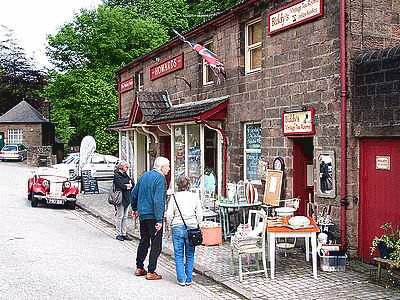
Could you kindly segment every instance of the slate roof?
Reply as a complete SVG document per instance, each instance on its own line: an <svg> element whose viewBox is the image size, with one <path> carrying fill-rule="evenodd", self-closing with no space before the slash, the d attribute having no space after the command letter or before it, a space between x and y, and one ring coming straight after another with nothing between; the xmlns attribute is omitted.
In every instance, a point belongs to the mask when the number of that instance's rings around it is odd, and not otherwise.
<svg viewBox="0 0 400 300"><path fill-rule="evenodd" d="M25 101L22 101L4 114L0 118L0 123L51 123L45 118L44 118L42 114Z"/></svg>
<svg viewBox="0 0 400 300"><path fill-rule="evenodd" d="M143 120L146 122L150 121L163 112L171 108L172 107L167 91L157 92L146 92L142 91L138 92L138 96L139 106L141 111L143 115Z"/></svg>
<svg viewBox="0 0 400 300"><path fill-rule="evenodd" d="M108 128L110 130L116 130L120 128L123 128L129 125L129 116L120 118L115 122L111 124Z"/></svg>
<svg viewBox="0 0 400 300"><path fill-rule="evenodd" d="M400 55L400 44L395 46L383 49L380 49L366 50L357 56L355 60L356 64L362 64L371 63L388 59L395 59L399 57Z"/></svg>

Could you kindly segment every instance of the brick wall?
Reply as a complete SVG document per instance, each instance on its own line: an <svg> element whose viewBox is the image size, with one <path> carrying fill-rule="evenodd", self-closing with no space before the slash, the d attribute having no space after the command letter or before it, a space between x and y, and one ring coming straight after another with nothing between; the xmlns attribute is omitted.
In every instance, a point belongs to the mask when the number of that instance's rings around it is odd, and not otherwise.
<svg viewBox="0 0 400 300"><path fill-rule="evenodd" d="M22 143L29 147L32 146L41 146L42 144L42 125L40 124L10 124L2 123L4 124L0 124L0 132L4 132L5 141L6 145L8 142L8 129L22 129L23 131L23 139Z"/></svg>

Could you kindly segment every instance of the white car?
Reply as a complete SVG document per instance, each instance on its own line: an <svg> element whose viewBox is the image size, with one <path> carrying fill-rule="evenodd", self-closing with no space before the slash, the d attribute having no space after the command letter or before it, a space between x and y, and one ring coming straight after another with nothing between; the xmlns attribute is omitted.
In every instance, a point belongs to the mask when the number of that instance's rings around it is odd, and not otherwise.
<svg viewBox="0 0 400 300"><path fill-rule="evenodd" d="M115 156L99 154L100 153L94 153L91 158L89 163L84 168L91 170L92 176L98 179L112 179L114 174L115 166L119 159ZM58 174L61 176L67 176L71 180L79 179L81 176L81 172L79 164L79 153L70 153L67 157L62 163L51 166L52 169L56 169Z"/></svg>

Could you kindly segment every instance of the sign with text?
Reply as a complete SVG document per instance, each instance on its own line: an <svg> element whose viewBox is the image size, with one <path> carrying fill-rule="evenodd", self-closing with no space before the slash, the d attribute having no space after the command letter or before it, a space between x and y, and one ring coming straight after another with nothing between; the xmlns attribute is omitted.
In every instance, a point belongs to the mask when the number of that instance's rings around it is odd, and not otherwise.
<svg viewBox="0 0 400 300"><path fill-rule="evenodd" d="M390 170L391 165L390 160L390 156L376 156L376 170Z"/></svg>
<svg viewBox="0 0 400 300"><path fill-rule="evenodd" d="M154 66L150 67L150 80L155 80L166 75L181 69L183 69L184 65L184 57L183 53L179 55L165 61Z"/></svg>
<svg viewBox="0 0 400 300"><path fill-rule="evenodd" d="M315 134L315 130L314 119L315 111L312 107L311 109L305 111L287 112L282 113L282 121L283 131L284 135L311 135Z"/></svg>
<svg viewBox="0 0 400 300"><path fill-rule="evenodd" d="M127 80L121 82L119 88L119 92L122 93L126 92L133 89L134 85L134 81L133 78L131 78Z"/></svg>
<svg viewBox="0 0 400 300"><path fill-rule="evenodd" d="M299 25L324 15L324 0L299 0L291 3L268 14L268 34L272 35L276 33Z"/></svg>

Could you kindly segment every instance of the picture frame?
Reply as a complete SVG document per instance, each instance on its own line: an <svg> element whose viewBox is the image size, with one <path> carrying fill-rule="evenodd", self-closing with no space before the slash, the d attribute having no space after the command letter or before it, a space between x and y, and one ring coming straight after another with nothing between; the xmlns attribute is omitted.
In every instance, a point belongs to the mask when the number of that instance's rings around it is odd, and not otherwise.
<svg viewBox="0 0 400 300"><path fill-rule="evenodd" d="M271 206L279 206L279 202L281 197L281 190L282 186L283 172L279 170L275 170L267 169L266 176L265 188L264 192L263 203L264 204Z"/></svg>
<svg viewBox="0 0 400 300"><path fill-rule="evenodd" d="M327 198L336 198L336 174L335 155L334 151L317 151L316 180L316 192L317 196Z"/></svg>

